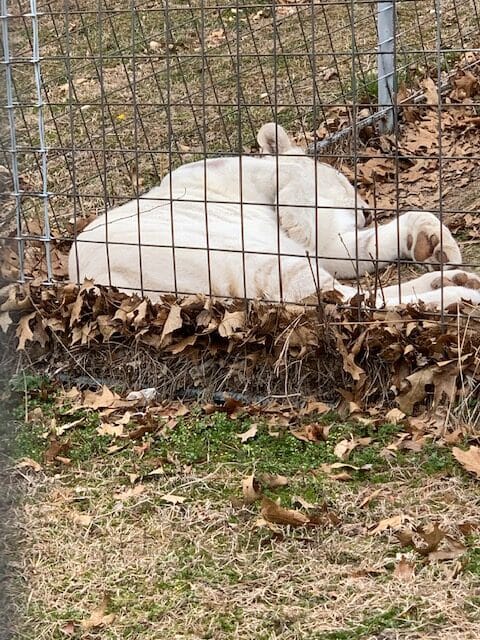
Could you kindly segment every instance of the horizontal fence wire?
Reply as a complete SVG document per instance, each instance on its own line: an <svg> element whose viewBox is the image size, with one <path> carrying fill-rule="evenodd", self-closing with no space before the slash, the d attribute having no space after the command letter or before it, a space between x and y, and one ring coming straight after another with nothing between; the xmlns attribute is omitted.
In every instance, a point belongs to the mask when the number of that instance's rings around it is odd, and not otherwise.
<svg viewBox="0 0 480 640"><path fill-rule="evenodd" d="M190 0L155 3L139 0L121 4L112 0L1 0L2 50L0 107L5 117L0 133L0 163L3 167L2 202L8 203L0 220L0 238L10 261L3 270L21 281L35 279L50 283L67 279L66 256L70 247L78 259L80 230L96 216L105 215L107 285L117 284L109 269L117 247L135 244L137 285L122 288L147 292L144 249L172 247L171 286L161 292L189 293L181 288L182 252L189 248L176 231L174 196L176 169L191 162L203 162L203 184L213 181L207 158L258 158L257 133L267 121L283 126L298 147L342 171L358 189L349 203L321 200L320 176L315 171L312 207L323 212L312 233L315 240L306 259L316 288L321 280L316 258L333 259L320 253L321 225L340 208L362 229L364 199L377 225L396 224L397 257L385 261L370 255L368 261L383 268L390 262L390 272L399 279L414 275L401 253L401 213L408 209L429 210L463 234L466 250L463 264L470 269L480 267L475 217L467 239L461 226L472 212L468 200L451 198L460 178L467 187L469 174L474 184L479 155L472 139L480 117L480 93L473 88L480 59L480 2L476 0L380 0L330 0L233 2ZM249 193L247 165L240 159L235 166L240 222L238 244L230 250L213 245L208 189L204 187L202 242L191 250L206 252L206 293L219 293L212 284L218 252L238 255L242 286L234 294L249 298L249 257L271 255L273 250L251 249L244 225L252 224L251 209L260 204L272 207L278 219L273 254L277 256L276 298L284 299L284 261L298 254L287 249L282 234L281 182L286 168L278 155L272 179L276 191L267 203ZM149 194L150 208L163 203L169 221L166 241L153 243L141 224L146 209L139 198L166 178L162 194ZM131 213L136 225L136 239L110 240L112 208L133 200ZM356 291L364 287L359 233L353 245L336 258L339 263L355 263ZM223 195L215 194L215 203L228 208L232 199L228 187ZM302 215L302 202L287 202L291 215ZM415 165L423 183L417 190L412 176ZM188 193L180 197L185 207L191 200ZM415 131L426 140L412 143ZM443 259L437 261L443 278ZM96 243L84 237L83 245ZM83 276L77 264L77 280Z"/></svg>

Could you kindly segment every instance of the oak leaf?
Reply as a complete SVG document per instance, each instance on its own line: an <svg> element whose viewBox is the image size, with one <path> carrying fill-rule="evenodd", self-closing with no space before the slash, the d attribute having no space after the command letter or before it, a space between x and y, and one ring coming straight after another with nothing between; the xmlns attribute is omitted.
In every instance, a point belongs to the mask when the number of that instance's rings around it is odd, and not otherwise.
<svg viewBox="0 0 480 640"><path fill-rule="evenodd" d="M247 431L241 433L237 433L236 436L240 439L241 443L244 443L249 440L253 438L257 435L258 427L258 425L254 423L251 426Z"/></svg>
<svg viewBox="0 0 480 640"><path fill-rule="evenodd" d="M308 524L310 521L309 517L299 511L282 507L272 500L263 496L261 506L261 515L266 521L275 523L276 524L296 526L302 526Z"/></svg>
<svg viewBox="0 0 480 640"><path fill-rule="evenodd" d="M18 343L17 350L25 350L25 342L33 340L34 334L30 326L30 322L36 315L35 311L31 313L20 318L16 332L16 335L18 339Z"/></svg>
<svg viewBox="0 0 480 640"><path fill-rule="evenodd" d="M176 330L180 329L183 325L183 322L181 314L181 307L177 304L173 304L170 308L169 313L165 322L161 336L161 343L164 343L166 338Z"/></svg>
<svg viewBox="0 0 480 640"><path fill-rule="evenodd" d="M286 476L273 474L262 474L259 478L261 485L270 489L273 489L286 486L289 484L289 480Z"/></svg>
<svg viewBox="0 0 480 640"><path fill-rule="evenodd" d="M244 502L244 504L252 504L262 496L261 486L257 479L255 478L254 473L242 479L242 491Z"/></svg>
<svg viewBox="0 0 480 640"><path fill-rule="evenodd" d="M374 535L383 532L388 529L394 529L400 527L403 523L405 519L405 516L401 514L383 519L372 529L369 531L369 535Z"/></svg>
<svg viewBox="0 0 480 640"><path fill-rule="evenodd" d="M396 565L393 572L393 576L398 579L402 581L410 581L414 578L415 574L415 564L409 561L403 556L402 556L399 561Z"/></svg>
<svg viewBox="0 0 480 640"><path fill-rule="evenodd" d="M91 614L89 618L81 622L81 627L85 630L89 630L101 627L109 626L115 620L115 614L113 613L108 614L106 613L110 603L109 595L105 595L100 604Z"/></svg>
<svg viewBox="0 0 480 640"><path fill-rule="evenodd" d="M241 330L245 327L246 317L246 313L243 311L236 311L234 312L226 312L223 318L218 327L218 332L220 336L225 337L229 337Z"/></svg>
<svg viewBox="0 0 480 640"><path fill-rule="evenodd" d="M462 466L468 471L474 474L478 478L480 478L480 447L472 446L466 451L465 451L457 447L453 447L452 450L453 455Z"/></svg>
<svg viewBox="0 0 480 640"><path fill-rule="evenodd" d="M99 391L86 391L83 397L82 408L86 408L97 409L110 407L114 402L120 398L120 396L111 390L104 384Z"/></svg>
<svg viewBox="0 0 480 640"><path fill-rule="evenodd" d="M174 494L166 494L160 497L161 501L167 502L173 505L182 504L186 501L186 497Z"/></svg>

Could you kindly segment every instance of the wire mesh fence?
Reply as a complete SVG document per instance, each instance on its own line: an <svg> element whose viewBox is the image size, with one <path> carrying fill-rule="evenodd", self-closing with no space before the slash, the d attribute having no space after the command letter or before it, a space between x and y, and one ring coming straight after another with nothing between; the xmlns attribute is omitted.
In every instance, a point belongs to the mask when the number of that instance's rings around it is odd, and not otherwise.
<svg viewBox="0 0 480 640"><path fill-rule="evenodd" d="M230 2L199 0L118 3L113 0L1 1L2 45L1 73L3 185L1 227L3 277L51 282L95 276L99 283L143 293L211 293L215 295L293 301L334 288L344 301L373 288L373 304L421 299L442 306L466 297L474 302L479 279L460 270L446 272L447 263L478 269L479 221L474 191L478 168L478 81L480 5L477 0L382 0L334 0ZM410 265L423 261L438 271L401 289L390 282L416 276ZM464 258L459 255L456 242L444 224L459 232ZM261 127L271 121L287 129L293 142L286 142L281 129ZM432 215L399 215L407 209L431 211ZM355 280L351 287L338 284L335 277ZM304 156L315 153L320 165ZM71 243L70 274L66 264Z"/></svg>

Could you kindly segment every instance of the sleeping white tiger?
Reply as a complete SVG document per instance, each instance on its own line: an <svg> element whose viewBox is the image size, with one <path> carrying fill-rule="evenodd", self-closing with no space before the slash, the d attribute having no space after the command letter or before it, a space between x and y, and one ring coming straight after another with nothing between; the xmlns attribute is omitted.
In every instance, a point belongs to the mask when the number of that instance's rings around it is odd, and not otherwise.
<svg viewBox="0 0 480 640"><path fill-rule="evenodd" d="M272 122L261 127L257 137L263 155L216 158L184 165L166 175L160 184L141 197L109 211L92 222L78 236L70 252L69 273L71 281L82 282L85 277L94 279L96 283L146 295L154 300L164 293L203 293L221 297L243 297L273 301L299 302L319 291L337 290L345 303L358 293L358 289L341 284L336 278L352 278L375 270L376 260L383 266L399 258L432 265L444 264L443 291L440 271L431 272L404 283L384 288L377 296L377 305L391 307L401 302L423 301L437 307L463 301L480 304L480 276L454 267L462 262L459 247L449 231L432 213L413 211L402 214L398 219L375 228L366 228L364 210L368 207L345 176L330 166L316 162L291 143L284 129Z"/></svg>

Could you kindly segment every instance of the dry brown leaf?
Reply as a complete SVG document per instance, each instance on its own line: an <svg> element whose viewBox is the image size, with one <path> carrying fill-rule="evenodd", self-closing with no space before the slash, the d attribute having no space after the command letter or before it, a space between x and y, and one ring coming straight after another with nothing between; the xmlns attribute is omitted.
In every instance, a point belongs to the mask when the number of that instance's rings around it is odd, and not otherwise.
<svg viewBox="0 0 480 640"><path fill-rule="evenodd" d="M61 455L70 449L70 445L69 441L61 442L54 438L49 441L50 443L48 449L45 451L44 456L45 463L49 464L53 462L58 459Z"/></svg>
<svg viewBox="0 0 480 640"><path fill-rule="evenodd" d="M167 502L173 505L182 504L186 501L186 497L174 494L166 494L162 496L161 495L160 499L165 502Z"/></svg>
<svg viewBox="0 0 480 640"><path fill-rule="evenodd" d="M244 504L250 504L256 501L261 498L263 494L262 489L262 485L253 474L242 479L242 492L244 499Z"/></svg>
<svg viewBox="0 0 480 640"><path fill-rule="evenodd" d="M342 460L346 459L353 448L352 444L352 440L348 440L344 439L337 443L334 449L334 455Z"/></svg>
<svg viewBox="0 0 480 640"><path fill-rule="evenodd" d="M468 550L463 544L458 541L456 541L447 535L445 538L446 544L445 548L432 551L428 554L428 560L433 561L441 561L454 560L458 558L464 554Z"/></svg>
<svg viewBox="0 0 480 640"><path fill-rule="evenodd" d="M328 412L332 410L329 406L322 402L316 401L308 401L305 407L300 410L300 415L309 415L312 413L323 414Z"/></svg>
<svg viewBox="0 0 480 640"><path fill-rule="evenodd" d="M303 508L308 510L311 509L315 509L317 505L311 503L304 499L303 497L299 496L293 496L292 499L292 504L295 505L299 505Z"/></svg>
<svg viewBox="0 0 480 640"><path fill-rule="evenodd" d="M352 451L359 446L366 446L372 442L372 438L368 437L360 438L353 438L353 437L349 440L345 439L341 441L336 445L334 449L334 453L339 459L344 460L348 459L351 452Z"/></svg>
<svg viewBox="0 0 480 640"><path fill-rule="evenodd" d="M149 472L148 471L147 477L161 476L165 474L165 469L162 467L164 466L159 466Z"/></svg>
<svg viewBox="0 0 480 640"><path fill-rule="evenodd" d="M275 502L268 498L264 497L263 496L261 506L261 515L266 521L275 523L276 524L296 526L302 526L309 523L310 521L309 517L302 513L296 510L289 509L282 507Z"/></svg>
<svg viewBox="0 0 480 640"><path fill-rule="evenodd" d="M358 381L365 375L365 371L355 363L354 359L357 354L358 350L354 348L350 351L348 351L343 341L341 334L337 330L336 335L336 342L337 348L342 357L344 370L352 376L353 380ZM366 331L360 337L356 346L359 348L363 339L366 334Z"/></svg>
<svg viewBox="0 0 480 640"><path fill-rule="evenodd" d="M277 538L284 538L284 532L280 526L272 522L267 521L262 517L255 519L255 526L259 528L268 528L269 530L274 532Z"/></svg>
<svg viewBox="0 0 480 640"><path fill-rule="evenodd" d="M457 447L452 447L452 454L463 467L468 471L474 474L478 478L480 478L480 447L472 446L466 451L465 451Z"/></svg>
<svg viewBox="0 0 480 640"><path fill-rule="evenodd" d="M71 308L69 326L72 327L80 318L81 313L83 305L83 297L79 293L74 303Z"/></svg>
<svg viewBox="0 0 480 640"><path fill-rule="evenodd" d="M91 630L96 628L109 626L115 620L115 614L112 613L108 614L106 613L110 603L110 598L105 594L100 604L91 614L89 618L81 622L81 627L85 630Z"/></svg>
<svg viewBox="0 0 480 640"><path fill-rule="evenodd" d="M381 520L374 528L369 531L369 535L374 535L383 532L388 529L392 529L400 527L403 523L405 519L405 516L401 514L395 516Z"/></svg>
<svg viewBox="0 0 480 640"><path fill-rule="evenodd" d="M76 420L56 426L54 430L57 436L59 436L63 435L66 431L75 427L85 422L85 417L84 419L83 417Z"/></svg>
<svg viewBox="0 0 480 640"><path fill-rule="evenodd" d="M397 398L397 402L402 412L406 414L412 414L415 404L424 400L426 393L425 386L433 384L434 372L433 367L422 369L406 377L406 379L409 383L410 387L407 391L403 393Z"/></svg>
<svg viewBox="0 0 480 640"><path fill-rule="evenodd" d="M251 504L258 500L262 496L261 486L257 479L255 478L254 473L242 479L242 491L244 502L244 504Z"/></svg>
<svg viewBox="0 0 480 640"><path fill-rule="evenodd" d="M463 439L464 431L464 430L460 428L456 428L454 431L450 431L445 433L443 437L444 441L449 445L452 445L457 444Z"/></svg>
<svg viewBox="0 0 480 640"><path fill-rule="evenodd" d="M230 337L236 333L240 330L244 329L246 320L246 315L244 311L236 311L232 312L226 312L223 318L218 327L218 331L220 336L226 338Z"/></svg>
<svg viewBox="0 0 480 640"><path fill-rule="evenodd" d="M231 397L230 397L225 400L223 405L222 410L226 412L228 416L232 418L236 418L242 411L243 405L241 401Z"/></svg>
<svg viewBox="0 0 480 640"><path fill-rule="evenodd" d="M60 630L64 635L68 636L72 636L75 632L75 625L73 621L68 621L68 622L61 627L60 626Z"/></svg>
<svg viewBox="0 0 480 640"><path fill-rule="evenodd" d="M236 437L238 437L241 441L241 443L244 443L249 440L253 438L257 435L258 427L258 425L254 423L250 427L247 431L240 433L236 433Z"/></svg>
<svg viewBox="0 0 480 640"><path fill-rule="evenodd" d="M175 355L182 352L188 347L194 345L197 339L197 335L190 335L174 343L167 348L169 352Z"/></svg>
<svg viewBox="0 0 480 640"><path fill-rule="evenodd" d="M26 457L23 457L15 466L15 468L19 469L24 468L29 468L36 472L39 472L43 470L43 468L40 463L30 458Z"/></svg>
<svg viewBox="0 0 480 640"><path fill-rule="evenodd" d="M463 70L461 76L454 79L455 89L451 96L456 98L462 100L466 98L470 98L478 92L479 88L479 83L476 77L468 70Z"/></svg>
<svg viewBox="0 0 480 640"><path fill-rule="evenodd" d="M0 313L0 327L3 332L3 333L7 333L9 327L12 323L12 320L8 311L3 311L1 312Z"/></svg>
<svg viewBox="0 0 480 640"><path fill-rule="evenodd" d="M382 493L383 489L377 489L370 494L364 498L362 500L359 504L359 508L363 508L370 504L370 502L371 502Z"/></svg>
<svg viewBox="0 0 480 640"><path fill-rule="evenodd" d="M180 329L183 325L183 322L181 314L181 307L177 304L173 304L170 308L168 316L165 322L161 336L160 342L161 344L165 343L165 339L169 336L176 330Z"/></svg>
<svg viewBox="0 0 480 640"><path fill-rule="evenodd" d="M398 579L402 581L411 581L415 576L415 564L409 561L403 556L402 556L399 561L396 565L393 572L393 576Z"/></svg>
<svg viewBox="0 0 480 640"><path fill-rule="evenodd" d="M30 322L36 315L35 311L27 315L21 317L19 321L17 326L16 335L18 339L18 343L17 350L24 350L26 342L33 340L34 334L30 326Z"/></svg>
<svg viewBox="0 0 480 640"><path fill-rule="evenodd" d="M329 426L322 425L315 423L303 425L298 429L291 429L290 432L294 437L300 440L308 442L317 442L326 441L328 437L329 430Z"/></svg>
<svg viewBox="0 0 480 640"><path fill-rule="evenodd" d="M97 409L110 407L115 401L120 399L120 396L112 391L105 385L98 391L86 391L84 394L82 404L82 408L86 408Z"/></svg>
<svg viewBox="0 0 480 640"><path fill-rule="evenodd" d="M333 79L334 78L338 77L338 70L334 68L327 68L322 71L322 72L321 76L323 80L327 82Z"/></svg>
<svg viewBox="0 0 480 640"><path fill-rule="evenodd" d="M60 390L60 391L56 397L56 404L62 406L66 403L68 404L79 405L82 395L81 391L75 386L74 386L65 391L64 389Z"/></svg>
<svg viewBox="0 0 480 640"><path fill-rule="evenodd" d="M385 416L385 420L393 424L397 424L401 421L406 417L405 413L397 408L394 408L387 412Z"/></svg>
<svg viewBox="0 0 480 640"><path fill-rule="evenodd" d="M106 436L121 437L124 433L124 426L121 424L113 424L102 422L100 426L96 430L98 434L102 436Z"/></svg>
<svg viewBox="0 0 480 640"><path fill-rule="evenodd" d="M345 471L346 472L342 472L335 474L330 475L330 479L336 481L345 482L349 481L353 479L353 476L349 473Z"/></svg>
<svg viewBox="0 0 480 640"><path fill-rule="evenodd" d="M403 547L411 546L416 547L413 541L414 535L414 531L408 527L405 526L394 532L395 537L399 540L400 545Z"/></svg>
<svg viewBox="0 0 480 640"><path fill-rule="evenodd" d="M322 470L327 470L327 472L331 472L332 470L343 469L348 469L356 471L368 471L372 469L372 464L366 464L361 466L357 466L346 463L339 462L337 463L327 464L321 465Z"/></svg>
<svg viewBox="0 0 480 640"><path fill-rule="evenodd" d="M473 532L477 531L480 527L480 521L465 521L465 522L458 524L458 528L462 533L464 535L469 535Z"/></svg>
<svg viewBox="0 0 480 640"><path fill-rule="evenodd" d="M144 406L144 405L152 402L156 399L157 395L157 390L153 387L146 388L136 391L132 391L128 393L125 399L127 401L131 401L138 405Z"/></svg>
<svg viewBox="0 0 480 640"><path fill-rule="evenodd" d="M286 486L289 484L289 479L283 475L269 474L260 474L259 478L261 485L270 489L273 489Z"/></svg>
<svg viewBox="0 0 480 640"><path fill-rule="evenodd" d="M438 91L437 86L434 81L430 78L426 78L420 82L421 85L424 90L425 97L428 104L433 106L438 104Z"/></svg>

